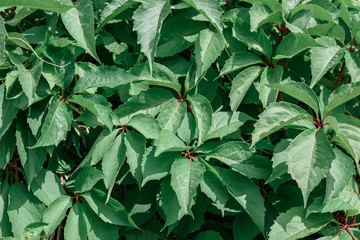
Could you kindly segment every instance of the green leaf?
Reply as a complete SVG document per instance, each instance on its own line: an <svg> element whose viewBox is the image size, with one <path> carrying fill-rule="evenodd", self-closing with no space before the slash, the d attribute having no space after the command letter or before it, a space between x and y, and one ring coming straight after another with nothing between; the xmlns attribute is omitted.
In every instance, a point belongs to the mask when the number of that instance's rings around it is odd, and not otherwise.
<svg viewBox="0 0 360 240"><path fill-rule="evenodd" d="M177 196L180 205L183 211L187 214L193 215L191 208L195 203L193 199L196 194L196 190L201 181L202 181L205 170L205 166L201 162L192 160L184 157L178 157L173 163L170 170L171 176L171 185L175 192Z"/></svg>
<svg viewBox="0 0 360 240"><path fill-rule="evenodd" d="M354 83L356 82L360 82L360 62L356 55L355 54L350 52L351 51L346 51L345 54L345 58L346 66L351 77L351 81Z"/></svg>
<svg viewBox="0 0 360 240"><path fill-rule="evenodd" d="M16 129L16 140L18 153L20 157L21 162L24 169L24 174L27 181L30 187L31 182L35 179L41 169L43 164L46 159L47 151L43 148L39 148L33 149L28 147L35 144L36 140L31 131L27 125L25 121L18 121Z"/></svg>
<svg viewBox="0 0 360 240"><path fill-rule="evenodd" d="M48 207L45 211L43 215L43 222L47 223L48 225L46 229L45 230L46 236L50 236L51 234L57 227L65 217L67 211L72 205L72 199L71 197L66 195L62 195L53 201Z"/></svg>
<svg viewBox="0 0 360 240"><path fill-rule="evenodd" d="M331 94L328 99L328 103L325 108L324 110L324 114L328 114L330 111L344 103L360 95L360 83L358 82L356 83L349 84L343 85L341 86L331 93Z"/></svg>
<svg viewBox="0 0 360 240"><path fill-rule="evenodd" d="M193 116L190 112L186 112L186 113L182 122L177 132L177 134L186 144L190 144L190 142L194 139L196 131L196 125L195 120Z"/></svg>
<svg viewBox="0 0 360 240"><path fill-rule="evenodd" d="M195 42L198 37L198 33L201 29L205 29L207 26L204 22L194 21L180 15L170 17L164 24L161 30L161 34L159 42L157 48L156 57L165 57L172 56L190 47Z"/></svg>
<svg viewBox="0 0 360 240"><path fill-rule="evenodd" d="M93 113L99 120L101 122L109 128L109 130L112 130L113 124L111 115L112 113L111 105L106 99L106 98L98 94L91 94L84 92L83 95L74 95L67 101L73 102L82 106Z"/></svg>
<svg viewBox="0 0 360 240"><path fill-rule="evenodd" d="M334 23L328 23L324 24L320 24L318 25L307 29L307 31L310 35L319 36L328 36L335 39L340 40L343 42L345 41L345 32L343 28L339 25Z"/></svg>
<svg viewBox="0 0 360 240"><path fill-rule="evenodd" d="M204 239L211 240L223 240L223 239L220 234L220 233L210 230L206 230L208 231L204 231L196 235L193 239L196 240L200 240Z"/></svg>
<svg viewBox="0 0 360 240"><path fill-rule="evenodd" d="M100 160L104 158L105 155L112 145L113 142L118 133L119 130L115 130L111 132L107 129L106 129L101 132L99 136L95 141L93 145L87 155L78 167L77 170L82 167L91 166L97 164Z"/></svg>
<svg viewBox="0 0 360 240"><path fill-rule="evenodd" d="M240 41L244 43L249 47L258 51L262 53L269 59L271 58L273 50L272 47L271 43L269 39L266 34L262 31L259 31L259 33L255 33L250 31L250 26L248 22L244 21L239 18L234 24L233 31L233 36L239 40Z"/></svg>
<svg viewBox="0 0 360 240"><path fill-rule="evenodd" d="M244 209L250 216L256 225L263 234L264 231L265 217L265 213L264 200L260 193L259 187L250 180L242 175L231 170L227 169L220 168L216 168L221 179L224 185L225 185L229 192L235 199Z"/></svg>
<svg viewBox="0 0 360 240"><path fill-rule="evenodd" d="M14 124L2 137L0 140L0 156L4 156L1 158L0 159L0 169L4 169L6 166L11 160L12 159L15 147L15 129Z"/></svg>
<svg viewBox="0 0 360 240"><path fill-rule="evenodd" d="M21 239L21 236L24 228L31 223L38 222L42 220L42 216L45 209L44 205L28 191L24 185L16 181L10 188L9 193L9 200L8 213L10 221L12 224L12 231L17 239Z"/></svg>
<svg viewBox="0 0 360 240"><path fill-rule="evenodd" d="M156 119L155 119L151 116L147 114L140 114L133 116L130 120L126 125L132 127L142 134L145 138L152 139L158 139L161 131L161 128L158 123Z"/></svg>
<svg viewBox="0 0 360 240"><path fill-rule="evenodd" d="M64 238L66 239L81 240L86 239L87 236L89 231L88 227L87 220L84 213L84 207L82 203L81 202L77 202L77 203L73 205L69 212L64 230Z"/></svg>
<svg viewBox="0 0 360 240"><path fill-rule="evenodd" d="M119 227L112 224L106 223L95 213L86 205L84 207L84 212L87 219L88 220L91 227L90 230L88 234L88 240L102 240L115 239L119 237L118 228Z"/></svg>
<svg viewBox="0 0 360 240"><path fill-rule="evenodd" d="M271 89L266 85L274 83L280 83L282 79L283 75L283 69L281 66L277 65L276 67L272 69L268 67L267 66L261 76L260 82L259 97L264 107L268 106L271 103L276 102L278 91Z"/></svg>
<svg viewBox="0 0 360 240"><path fill-rule="evenodd" d="M320 46L319 45L314 39L307 35L300 33L289 33L281 42L277 48L274 59L291 58L300 53L310 48L316 47Z"/></svg>
<svg viewBox="0 0 360 240"><path fill-rule="evenodd" d="M46 0L42 1L34 0L4 0L0 3L0 7L11 8L9 7L16 6L27 7L32 8L39 9L47 11L51 11L63 13L75 7L71 4L64 3L60 1L56 0Z"/></svg>
<svg viewBox="0 0 360 240"><path fill-rule="evenodd" d="M273 11L279 10L282 9L282 5L276 0L243 0L246 2L253 4L253 5L258 3L262 3L264 4L268 7Z"/></svg>
<svg viewBox="0 0 360 240"><path fill-rule="evenodd" d="M353 164L353 160L339 150L334 148L335 158L331 163L331 167L326 177L326 190L325 199L329 199L335 196L343 190L349 183L353 176L355 172L354 166Z"/></svg>
<svg viewBox="0 0 360 240"><path fill-rule="evenodd" d="M213 26L215 26L221 33L223 30L223 17L222 15L223 11L220 6L219 1L215 0L185 0L185 2L194 8L202 14L206 19L210 21Z"/></svg>
<svg viewBox="0 0 360 240"><path fill-rule="evenodd" d="M337 135L339 135L345 144L345 148L351 155L355 160L355 162L358 162L360 158L360 144L358 138L358 137L360 133L360 120L355 117L350 116L346 115L335 115L336 123L336 124L331 121L329 121L331 125L334 129ZM330 118L333 116L329 117Z"/></svg>
<svg viewBox="0 0 360 240"><path fill-rule="evenodd" d="M220 76L239 70L249 66L261 63L263 63L262 59L258 56L254 54L247 52L240 52L238 53L234 53L226 62L221 70Z"/></svg>
<svg viewBox="0 0 360 240"><path fill-rule="evenodd" d="M90 190L94 187L97 182L104 178L104 174L99 170L93 167L86 167L85 169L84 167L76 177L74 186L75 188L75 192L80 193L85 192Z"/></svg>
<svg viewBox="0 0 360 240"><path fill-rule="evenodd" d="M247 143L235 141L231 141L220 145L208 153L206 153L206 156L217 159L222 162L230 166L237 163L242 162L248 159L254 154L254 150L250 150L250 146Z"/></svg>
<svg viewBox="0 0 360 240"><path fill-rule="evenodd" d="M66 139L67 132L70 130L73 117L72 110L68 103L63 102L55 95L51 100L49 107L48 112L41 130L41 136L35 144L30 148L36 148L46 146L54 145L58 145L61 141Z"/></svg>
<svg viewBox="0 0 360 240"><path fill-rule="evenodd" d="M1 182L0 185L1 194L0 197L0 236L11 236L13 235L11 231L11 224L9 220L9 217L7 212L8 208L8 194L10 186L9 185L7 182Z"/></svg>
<svg viewBox="0 0 360 240"><path fill-rule="evenodd" d="M311 68L312 78L310 86L312 89L318 81L326 74L326 72L339 63L344 53L344 49L338 46L334 46L332 47L313 47L311 50Z"/></svg>
<svg viewBox="0 0 360 240"><path fill-rule="evenodd" d="M76 83L73 92L76 93L81 93L90 88L99 87L108 87L113 88L130 83L131 81L137 79L132 74L127 73L122 69L111 66L107 66L101 65L102 66L92 68L84 72L84 73L79 79Z"/></svg>
<svg viewBox="0 0 360 240"><path fill-rule="evenodd" d="M319 114L319 100L318 98L312 89L308 87L305 83L293 82L286 82L288 83L280 84L281 83L275 84L269 84L268 87L281 91L297 99L302 102L303 102L313 109L316 114Z"/></svg>
<svg viewBox="0 0 360 240"><path fill-rule="evenodd" d="M34 222L25 227L22 233L21 239L24 240L32 239L32 238L37 236L41 234L47 227L48 224L47 224L43 222Z"/></svg>
<svg viewBox="0 0 360 240"><path fill-rule="evenodd" d="M9 102L6 98L4 87L0 87L0 138L3 138L4 134L6 133L14 119L18 111L18 107L17 109L10 101Z"/></svg>
<svg viewBox="0 0 360 240"><path fill-rule="evenodd" d="M253 66L244 70L237 75L233 80L230 93L229 95L230 97L230 102L231 110L235 112L241 103L250 87L255 80L260 74L263 69L263 68L257 66Z"/></svg>
<svg viewBox="0 0 360 240"><path fill-rule="evenodd" d="M192 113L193 113L198 131L198 146L202 144L206 139L209 129L210 131L212 120L212 114L213 112L212 107L209 101L204 97L202 95L196 94L191 97L190 100L191 105L192 109Z"/></svg>
<svg viewBox="0 0 360 240"><path fill-rule="evenodd" d="M145 54L148 59L150 68L150 72L152 72L152 67L156 50L157 43L159 42L160 36L160 31L164 20L171 11L170 8L171 6L169 1L163 0L145 0L139 8L135 11L133 16L134 24L133 29L137 32L138 36L138 42L141 46L141 51Z"/></svg>
<svg viewBox="0 0 360 240"><path fill-rule="evenodd" d="M177 156L176 154L172 153L165 153L158 155L160 156L155 157L155 148L153 147L149 147L146 151L143 157L143 159L141 163L142 171L143 178L141 186L142 187L148 182L152 180L159 180L165 177L170 174L171 165Z"/></svg>
<svg viewBox="0 0 360 240"><path fill-rule="evenodd" d="M199 37L195 44L195 54L197 69L196 75L199 80L202 76L208 69L211 65L220 55L225 46L224 39L221 32L208 29L203 29L200 33Z"/></svg>
<svg viewBox="0 0 360 240"><path fill-rule="evenodd" d="M108 198L110 195L113 187L116 181L116 179L125 160L126 156L126 147L124 143L124 135L122 132L121 135L117 136L113 142L111 144L104 156L104 158L102 162L102 170L104 174L105 175L104 180L105 185L108 190Z"/></svg>
<svg viewBox="0 0 360 240"><path fill-rule="evenodd" d="M308 119L312 119L312 116L310 115L304 110L296 105L290 103L284 102L277 102L271 104L259 115L259 119L254 126L255 128L252 134L252 147L260 140L267 136L296 121L301 120Z"/></svg>
<svg viewBox="0 0 360 240"><path fill-rule="evenodd" d="M204 172L204 176L203 180L200 184L201 191L208 197L212 200L221 211L223 216L224 216L225 210L225 206L229 198L228 194L223 184L222 183L215 174L209 171Z"/></svg>
<svg viewBox="0 0 360 240"><path fill-rule="evenodd" d="M305 218L306 213L306 209L302 207L295 207L290 209L285 213L281 213L276 219L274 223L271 227L271 230L269 236L269 240L278 240L276 239L293 240L303 238L319 231L333 220L330 214L311 214L309 217Z"/></svg>
<svg viewBox="0 0 360 240"><path fill-rule="evenodd" d="M48 206L56 199L65 193L61 184L59 177L52 172L44 168L42 168L39 172L35 179L31 182L30 188L33 192L36 197L40 200L47 206Z"/></svg>
<svg viewBox="0 0 360 240"><path fill-rule="evenodd" d="M95 32L99 32L99 30L115 17L129 8L130 8L138 2L131 0L113 0L105 6L104 10L102 11L100 15L100 19L97 27Z"/></svg>
<svg viewBox="0 0 360 240"><path fill-rule="evenodd" d="M114 111L117 115L117 116L122 117L128 116L132 114L142 112L146 110L154 108L164 103L173 98L174 98L174 95L169 91L163 89L155 88L150 88L149 90L141 92L139 95L135 96L128 101L127 103L123 104L118 108Z"/></svg>
<svg viewBox="0 0 360 240"><path fill-rule="evenodd" d="M94 16L93 7L91 2L86 0L78 0L73 8L64 13L60 14L65 27L72 37L76 40L80 47L84 49L93 57L100 63L101 61L97 55L95 46L94 23ZM72 3L71 0L61 0L69 5Z"/></svg>
<svg viewBox="0 0 360 240"><path fill-rule="evenodd" d="M27 105L30 105L35 101L37 97L35 93L37 87L40 79L42 68L42 61L38 61L32 69L28 70L22 65L18 65L17 67L19 74L19 81L22 87L25 94L29 100L29 104Z"/></svg>
<svg viewBox="0 0 360 240"><path fill-rule="evenodd" d="M233 223L233 229L234 239L248 240L253 240L260 232L256 225L255 224L251 224L252 221L249 215L245 213L240 213L234 218ZM238 226L246 226L246 231L244 231Z"/></svg>
<svg viewBox="0 0 360 240"><path fill-rule="evenodd" d="M138 77L131 82L138 83L142 83L151 85L167 87L172 89L179 93L181 92L181 85L180 85L176 76L172 71L165 66L154 62L152 66L152 73L148 64L143 64L137 65L131 69L130 73Z"/></svg>
<svg viewBox="0 0 360 240"><path fill-rule="evenodd" d="M159 156L161 153L170 152L180 152L186 150L191 149L191 147L186 146L183 141L179 138L173 133L169 131L164 129L160 134L157 145L155 153L155 157Z"/></svg>
<svg viewBox="0 0 360 240"><path fill-rule="evenodd" d="M310 20L312 19L313 13L311 10L300 10L300 11L294 14L291 18L289 22L286 22L286 27L293 33L299 33L303 34L308 35L307 30Z"/></svg>
<svg viewBox="0 0 360 240"><path fill-rule="evenodd" d="M212 124L207 136L206 139L207 140L215 138L221 138L238 130L246 121L251 120L255 120L248 115L244 113L238 112L217 112L212 114Z"/></svg>
<svg viewBox="0 0 360 240"><path fill-rule="evenodd" d="M291 10L290 13L291 16L302 10L311 10L313 13L313 18L326 21L333 22L337 23L338 19L337 18L339 11L332 2L328 1L318 0L315 0L308 2L305 4L300 4Z"/></svg>
<svg viewBox="0 0 360 240"><path fill-rule="evenodd" d="M309 129L299 134L290 144L286 150L287 158L288 172L297 183L302 192L304 203L306 205L310 192L315 188L330 170L332 162L335 158L335 155L323 130L313 128L315 129Z"/></svg>
<svg viewBox="0 0 360 240"><path fill-rule="evenodd" d="M4 64L5 52L5 46L6 40L5 42L6 32L7 34L5 27L4 21L2 17L0 17L0 43L1 41L0 50L0 66Z"/></svg>
<svg viewBox="0 0 360 240"><path fill-rule="evenodd" d="M251 26L250 31L254 32L255 31L261 26L266 23L271 22L275 22L279 24L283 23L282 22L282 10L280 9L273 11L267 6L265 4L260 2L261 3L254 3L252 7L251 7L249 11L250 15L250 22Z"/></svg>
<svg viewBox="0 0 360 240"><path fill-rule="evenodd" d="M145 155L146 143L146 139L141 135L135 132L131 131L127 131L127 132L124 139L125 141L126 148L127 162L129 164L130 170L133 176L139 184L141 183L142 175L141 167L141 163L144 153Z"/></svg>
<svg viewBox="0 0 360 240"><path fill-rule="evenodd" d="M162 205L161 206L164 211L164 213L166 217L166 221L164 225L163 229L168 226L175 224L186 214L179 204L179 202L176 194L172 187L170 185L170 178L166 178L160 183L161 189L161 201Z"/></svg>
<svg viewBox="0 0 360 240"><path fill-rule="evenodd" d="M108 201L105 205L105 201L107 197L105 193L97 189L92 189L90 195L85 195L83 196L90 207L104 222L121 226L125 226L133 228L138 228L126 211L123 205L115 199L111 198Z"/></svg>
<svg viewBox="0 0 360 240"><path fill-rule="evenodd" d="M161 110L157 118L158 121L161 128L161 129L165 129L175 133L177 132L185 116L187 109L187 107L185 101L179 101L175 99L171 99L171 100L167 102Z"/></svg>

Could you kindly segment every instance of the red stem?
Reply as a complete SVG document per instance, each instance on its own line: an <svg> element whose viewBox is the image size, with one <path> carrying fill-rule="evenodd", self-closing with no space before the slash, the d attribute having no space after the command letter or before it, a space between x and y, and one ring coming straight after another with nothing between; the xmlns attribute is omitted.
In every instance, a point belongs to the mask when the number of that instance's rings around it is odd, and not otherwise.
<svg viewBox="0 0 360 240"><path fill-rule="evenodd" d="M355 34L352 40L350 48L350 51L352 51L353 44L356 36L356 34Z"/></svg>
<svg viewBox="0 0 360 240"><path fill-rule="evenodd" d="M338 86L342 77L342 76L346 63L344 62L342 66L339 74L338 77L337 81L335 85L334 90L337 89Z"/></svg>

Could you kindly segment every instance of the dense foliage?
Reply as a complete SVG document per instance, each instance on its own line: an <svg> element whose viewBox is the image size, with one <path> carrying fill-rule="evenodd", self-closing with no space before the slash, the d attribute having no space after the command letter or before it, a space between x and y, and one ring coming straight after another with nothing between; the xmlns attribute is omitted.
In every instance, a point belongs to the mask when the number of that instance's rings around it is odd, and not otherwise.
<svg viewBox="0 0 360 240"><path fill-rule="evenodd" d="M0 190L0 239L63 239L67 240L158 239L268 239L272 240L295 239L356 239L360 237L360 218L355 218L360 212L359 178L360 164L360 58L360 2L353 0L246 0L240 1L192 0L0 0Z"/></svg>

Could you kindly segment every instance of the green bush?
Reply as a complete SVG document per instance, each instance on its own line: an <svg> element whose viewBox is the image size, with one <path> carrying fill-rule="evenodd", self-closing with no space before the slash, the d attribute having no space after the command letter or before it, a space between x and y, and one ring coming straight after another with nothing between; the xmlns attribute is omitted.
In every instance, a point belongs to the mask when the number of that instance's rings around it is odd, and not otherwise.
<svg viewBox="0 0 360 240"><path fill-rule="evenodd" d="M245 0L241 1L191 0L1 0L0 35L0 233L1 239L63 239L67 240L158 239L268 239L272 240L295 239L358 239L360 220L355 218L360 212L359 178L360 138L360 47L360 2L353 0Z"/></svg>

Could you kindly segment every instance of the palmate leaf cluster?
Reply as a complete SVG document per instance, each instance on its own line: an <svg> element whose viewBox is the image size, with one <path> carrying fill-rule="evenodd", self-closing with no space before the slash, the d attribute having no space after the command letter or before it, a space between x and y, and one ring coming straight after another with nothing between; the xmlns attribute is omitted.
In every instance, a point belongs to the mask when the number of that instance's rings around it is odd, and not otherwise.
<svg viewBox="0 0 360 240"><path fill-rule="evenodd" d="M105 239L271 239L356 239L360 236L358 215L360 211L359 179L360 141L360 54L360 2L351 0L261 0L135 0L0 0L0 239Z"/></svg>

